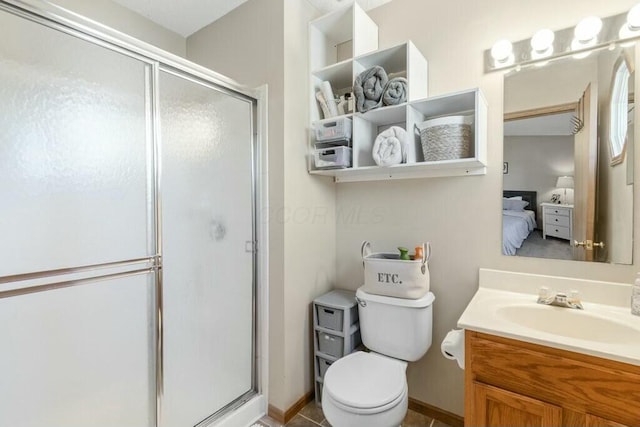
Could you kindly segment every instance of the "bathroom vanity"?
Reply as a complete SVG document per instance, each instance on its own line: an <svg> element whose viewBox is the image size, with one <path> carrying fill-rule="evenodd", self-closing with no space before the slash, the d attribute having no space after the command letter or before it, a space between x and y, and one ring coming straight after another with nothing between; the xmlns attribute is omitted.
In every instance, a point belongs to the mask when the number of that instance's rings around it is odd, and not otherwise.
<svg viewBox="0 0 640 427"><path fill-rule="evenodd" d="M467 330L466 335L465 412L465 426L577 426L600 427L637 426L640 422L640 367L606 359Z"/></svg>
<svg viewBox="0 0 640 427"><path fill-rule="evenodd" d="M465 329L465 426L586 426L591 427L640 426L640 317L631 315L628 305L630 290L629 285L480 269L480 288L459 320L458 326ZM542 284L558 291L575 289L582 298L584 310L558 307L537 303L536 289Z"/></svg>

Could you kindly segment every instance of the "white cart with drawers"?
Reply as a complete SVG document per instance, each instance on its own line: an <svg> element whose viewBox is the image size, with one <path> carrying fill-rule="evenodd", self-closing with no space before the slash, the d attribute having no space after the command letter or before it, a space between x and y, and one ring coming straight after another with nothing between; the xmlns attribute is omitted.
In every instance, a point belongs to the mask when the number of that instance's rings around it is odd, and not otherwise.
<svg viewBox="0 0 640 427"><path fill-rule="evenodd" d="M354 351L361 343L357 304L355 298L355 292L343 290L334 290L315 299L313 303L314 343L314 351L315 399L317 404L321 404L322 388L324 376L329 366L338 359Z"/></svg>

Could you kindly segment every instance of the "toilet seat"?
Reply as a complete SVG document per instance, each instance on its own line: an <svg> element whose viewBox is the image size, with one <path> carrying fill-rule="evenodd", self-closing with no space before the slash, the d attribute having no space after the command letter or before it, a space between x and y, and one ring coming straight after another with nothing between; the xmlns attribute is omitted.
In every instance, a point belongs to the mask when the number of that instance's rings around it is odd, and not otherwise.
<svg viewBox="0 0 640 427"><path fill-rule="evenodd" d="M324 382L324 394L339 408L345 411L356 414L373 414L386 411L396 406L407 398L406 369L406 362L390 358L374 353L357 352L335 361L325 375Z"/></svg>

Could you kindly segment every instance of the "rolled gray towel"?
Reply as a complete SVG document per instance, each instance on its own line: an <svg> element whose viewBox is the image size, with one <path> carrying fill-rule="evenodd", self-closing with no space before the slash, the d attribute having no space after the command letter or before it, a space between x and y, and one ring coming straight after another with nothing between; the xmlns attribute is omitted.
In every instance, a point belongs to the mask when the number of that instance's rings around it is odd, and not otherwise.
<svg viewBox="0 0 640 427"><path fill-rule="evenodd" d="M383 104L388 106L393 105L397 105L406 102L407 98L407 82L406 78L398 77L389 80L383 91L382 100Z"/></svg>
<svg viewBox="0 0 640 427"><path fill-rule="evenodd" d="M384 69L378 65L366 70L356 77L353 88L356 100L356 105L358 112L365 112L378 107L381 105L383 91L388 81L388 77Z"/></svg>

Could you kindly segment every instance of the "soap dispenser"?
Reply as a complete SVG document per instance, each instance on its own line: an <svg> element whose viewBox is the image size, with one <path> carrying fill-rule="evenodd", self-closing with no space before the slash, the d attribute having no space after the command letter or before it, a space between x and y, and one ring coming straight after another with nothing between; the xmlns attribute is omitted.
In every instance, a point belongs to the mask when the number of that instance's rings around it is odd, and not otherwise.
<svg viewBox="0 0 640 427"><path fill-rule="evenodd" d="M640 316L640 273L637 273L637 276L632 286L631 303L631 313L634 315Z"/></svg>

